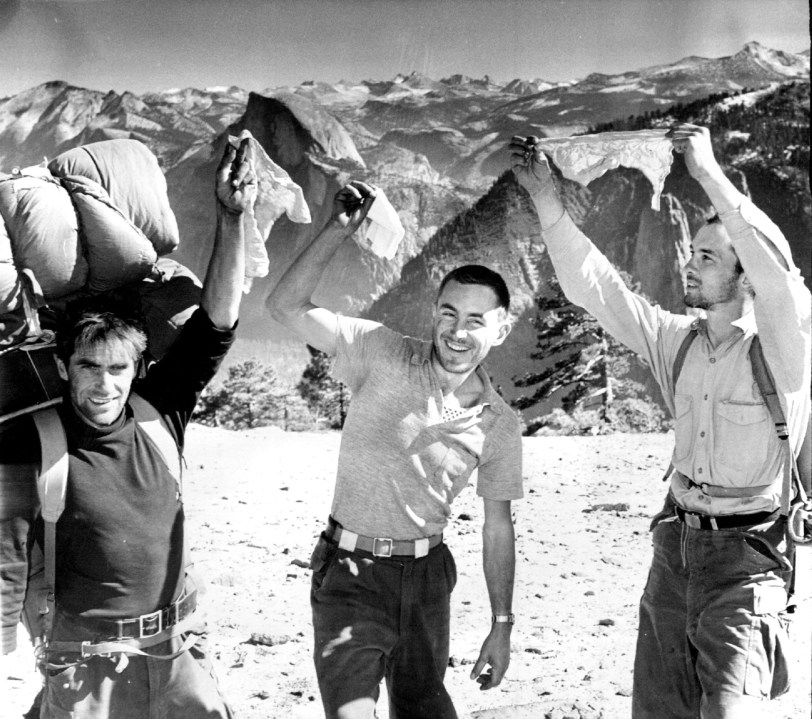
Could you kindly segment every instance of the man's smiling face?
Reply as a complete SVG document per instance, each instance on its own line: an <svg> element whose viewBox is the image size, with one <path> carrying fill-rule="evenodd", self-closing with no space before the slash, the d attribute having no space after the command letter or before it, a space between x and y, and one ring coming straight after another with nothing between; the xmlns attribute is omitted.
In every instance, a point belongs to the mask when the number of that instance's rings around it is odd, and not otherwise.
<svg viewBox="0 0 812 719"><path fill-rule="evenodd" d="M485 358L492 347L501 344L507 336L510 328L506 311L498 305L496 293L489 286L478 284L463 284L451 279L446 285L435 303L433 319L433 333L434 355L441 368L447 372L455 374L469 373Z"/></svg>
<svg viewBox="0 0 812 719"><path fill-rule="evenodd" d="M61 360L57 360L60 376L68 381L70 397L75 410L85 421L95 426L104 426L112 424L121 414L128 398L137 367L132 346L129 342L116 338L78 347L70 357L67 367Z"/></svg>

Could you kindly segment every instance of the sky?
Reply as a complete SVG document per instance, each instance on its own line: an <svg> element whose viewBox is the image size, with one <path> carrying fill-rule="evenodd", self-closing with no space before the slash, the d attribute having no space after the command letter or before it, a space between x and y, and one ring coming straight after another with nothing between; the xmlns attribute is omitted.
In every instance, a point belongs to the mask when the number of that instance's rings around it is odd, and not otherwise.
<svg viewBox="0 0 812 719"><path fill-rule="evenodd" d="M307 80L337 81L384 80L416 70L436 80L456 73L506 82L515 78L555 81L579 79L592 72L615 73L674 62L689 55L720 57L736 53L751 39L774 49L799 52L809 48L809 8L807 0L0 0L0 98L48 81L61 80L92 90L141 93L179 87L209 87L233 84L251 91L301 83Z"/></svg>

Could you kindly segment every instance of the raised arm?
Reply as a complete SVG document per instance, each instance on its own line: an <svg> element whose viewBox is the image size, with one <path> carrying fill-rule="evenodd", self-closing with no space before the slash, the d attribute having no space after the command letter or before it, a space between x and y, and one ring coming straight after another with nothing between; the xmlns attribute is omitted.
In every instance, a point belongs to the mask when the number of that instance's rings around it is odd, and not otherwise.
<svg viewBox="0 0 812 719"><path fill-rule="evenodd" d="M217 329L231 329L237 321L245 270L245 258L243 214L256 194L256 182L251 161L249 144L246 138L237 149L228 143L216 172L217 219L214 245L202 290L201 305Z"/></svg>
<svg viewBox="0 0 812 719"><path fill-rule="evenodd" d="M628 288L619 274L603 254L573 223L557 194L546 156L536 146L536 138L514 137L510 145L512 171L518 181L529 194L539 217L543 239L562 289L569 300L590 312L610 334L642 357L653 370L659 382L667 382L667 369L670 363L662 360L663 349L660 345L661 328L666 323L689 326L691 318L672 315L662 310Z"/></svg>
<svg viewBox="0 0 812 719"><path fill-rule="evenodd" d="M548 162L545 155L534 147L538 139L534 136L525 137L515 136L509 146L512 170L518 182L528 193L536 209L543 232L562 218L565 213L565 209L558 195L554 185Z"/></svg>
<svg viewBox="0 0 812 719"><path fill-rule="evenodd" d="M810 294L791 256L789 245L779 228L743 194L739 192L723 172L714 156L708 128L687 124L674 126L670 133L675 150L683 153L688 171L700 184L722 220L735 252L754 291L753 307L759 334L767 361L780 390L799 398L801 408L797 413L806 416L810 378Z"/></svg>
<svg viewBox="0 0 812 719"><path fill-rule="evenodd" d="M328 264L340 245L358 229L366 216L375 197L375 188L358 181L353 181L339 190L334 199L333 212L330 220L311 243L299 255L284 274L268 297L266 304L274 319L294 331L310 345L333 356L336 350L336 316L334 312L317 306L312 301L312 296Z"/></svg>
<svg viewBox="0 0 812 719"><path fill-rule="evenodd" d="M684 123L670 128L668 135L671 139L675 152L683 153L687 169L693 178L698 181L716 210L720 214L737 209L741 204L743 196L725 175L713 154L709 130L705 127Z"/></svg>

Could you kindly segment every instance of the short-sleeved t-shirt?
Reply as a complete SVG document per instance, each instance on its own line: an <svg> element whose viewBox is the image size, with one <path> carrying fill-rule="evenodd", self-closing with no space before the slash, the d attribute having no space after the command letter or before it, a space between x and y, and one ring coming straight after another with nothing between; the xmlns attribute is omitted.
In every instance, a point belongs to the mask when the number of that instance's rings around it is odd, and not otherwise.
<svg viewBox="0 0 812 719"><path fill-rule="evenodd" d="M521 434L519 419L493 388L484 370L476 368L485 388L479 405L460 417L444 422L442 388L431 363L432 343L402 336L378 323L354 318L339 317L334 376L349 387L353 396L342 434L332 516L347 529L366 536L415 539L441 533L449 520L451 502L468 483L473 471L477 469L477 494L490 500L512 500L522 497Z"/></svg>

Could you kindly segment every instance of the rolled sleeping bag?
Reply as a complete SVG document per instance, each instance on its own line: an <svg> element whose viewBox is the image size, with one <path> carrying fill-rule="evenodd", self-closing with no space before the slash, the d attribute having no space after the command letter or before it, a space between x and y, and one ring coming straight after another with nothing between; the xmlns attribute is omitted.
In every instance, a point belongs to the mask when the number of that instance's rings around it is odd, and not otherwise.
<svg viewBox="0 0 812 719"><path fill-rule="evenodd" d="M58 298L80 290L87 282L89 268L80 243L77 216L68 191L46 171L39 175L11 175L0 179L0 213L5 224L5 233L11 240L14 263L18 270L25 268L32 270L46 298Z"/></svg>
<svg viewBox="0 0 812 719"><path fill-rule="evenodd" d="M148 276L157 260L157 252L147 237L113 202L105 190L98 183L79 175L61 178L62 185L68 190L79 219L80 236L83 243L89 266L89 271L86 289L92 293L104 292Z"/></svg>
<svg viewBox="0 0 812 719"><path fill-rule="evenodd" d="M169 204L166 181L156 158L144 144L136 140L126 139L115 139L88 144L62 153L48 164L48 169L57 179L81 175L94 181L105 189L110 199L149 240L159 256L168 254L175 250L180 242L176 218Z"/></svg>

